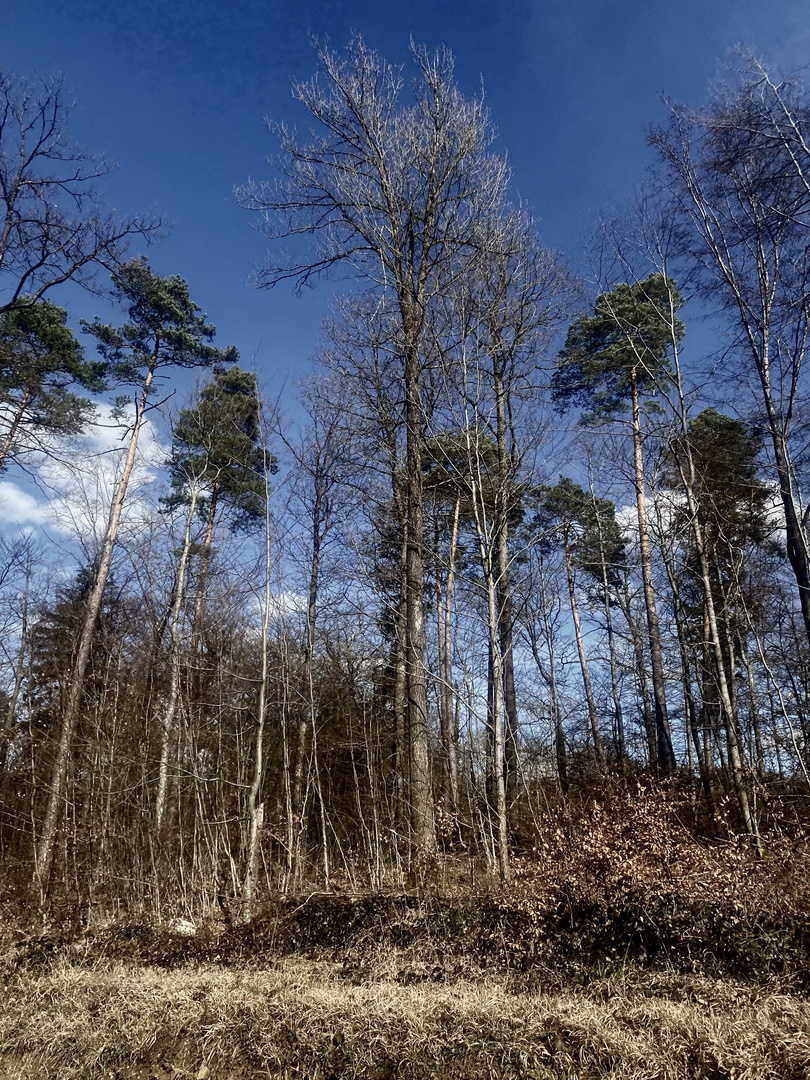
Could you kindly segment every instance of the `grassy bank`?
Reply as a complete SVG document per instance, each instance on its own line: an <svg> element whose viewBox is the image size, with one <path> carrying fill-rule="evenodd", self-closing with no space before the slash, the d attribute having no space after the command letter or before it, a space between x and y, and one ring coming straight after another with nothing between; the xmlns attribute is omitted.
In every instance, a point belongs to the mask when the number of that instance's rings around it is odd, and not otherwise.
<svg viewBox="0 0 810 1080"><path fill-rule="evenodd" d="M392 956L358 981L342 963L286 958L269 967L235 968L212 965L167 969L108 962L88 966L61 959L37 971L20 971L9 976L6 1011L0 1011L0 1076L5 1080L150 1080L169 1076L219 1080L267 1077L305 1077L311 1080L414 1078L444 1080L620 1077L626 1080L799 1080L810 1075L810 1005L789 992L696 976L628 973L627 977L595 980L588 987L550 992L519 987L507 977L491 977L483 970L439 983L417 979Z"/></svg>
<svg viewBox="0 0 810 1080"><path fill-rule="evenodd" d="M158 912L114 909L100 900L79 905L66 889L56 894L43 923L10 892L0 909L0 1080L409 1080L597 1080L810 1080L810 840L804 828L772 836L762 858L742 841L699 841L678 824L677 810L660 793L620 792L603 796L544 830L535 850L515 858L508 887L477 872L465 883L466 860L444 857L431 884L416 891L373 892L359 880L334 881L328 894L318 882L297 897L266 890L249 925L241 921L237 904L166 906Z"/></svg>

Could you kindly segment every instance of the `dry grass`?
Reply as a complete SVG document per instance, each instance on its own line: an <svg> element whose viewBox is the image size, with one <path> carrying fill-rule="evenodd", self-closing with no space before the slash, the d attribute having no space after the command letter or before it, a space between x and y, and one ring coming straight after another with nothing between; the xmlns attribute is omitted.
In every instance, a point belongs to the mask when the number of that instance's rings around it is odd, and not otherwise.
<svg viewBox="0 0 810 1080"><path fill-rule="evenodd" d="M810 1005L794 996L734 984L673 975L598 982L581 991L511 993L508 979L467 978L441 984L402 982L389 965L354 986L340 965L289 959L270 969L183 968L169 971L120 965L77 966L61 960L45 971L12 975L0 1021L0 1079L13 1080L72 1080L206 1077L212 1080L258 1077L305 1077L309 1080L415 1078L444 1080L468 1078L622 1078L626 1080L796 1080L810 1076Z"/></svg>

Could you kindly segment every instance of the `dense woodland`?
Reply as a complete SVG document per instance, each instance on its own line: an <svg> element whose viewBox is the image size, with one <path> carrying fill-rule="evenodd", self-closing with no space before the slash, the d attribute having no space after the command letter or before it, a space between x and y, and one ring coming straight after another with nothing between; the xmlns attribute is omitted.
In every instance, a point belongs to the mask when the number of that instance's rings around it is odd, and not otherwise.
<svg viewBox="0 0 810 1080"><path fill-rule="evenodd" d="M806 350L810 328L810 99L802 86L747 58L737 79L700 109L671 105L668 122L648 133L654 164L630 209L603 215L583 252L564 257L541 246L529 209L516 200L483 103L458 91L451 55L414 48L411 69L402 74L357 38L344 53L321 50L317 78L294 87L307 136L278 129L274 172L237 195L271 243L260 286L297 289L333 275L341 280L318 352L295 405L284 406L216 335L181 276L160 277L140 251L162 224L144 217L121 222L103 210L103 164L74 147L59 85L0 81L0 470L46 491L56 474L73 476L71 497L57 502L60 529L19 531L6 521L0 551L0 868L10 895L71 906L84 917L118 911L158 918L220 910L247 922L268 895L316 890L374 891L516 880L570 818L570 807L605 798L649 823L661 805L693 844L760 860L805 828L810 730L810 577ZM76 325L60 304L60 286L71 279L108 291L118 317ZM97 453L93 431L115 432Z"/></svg>

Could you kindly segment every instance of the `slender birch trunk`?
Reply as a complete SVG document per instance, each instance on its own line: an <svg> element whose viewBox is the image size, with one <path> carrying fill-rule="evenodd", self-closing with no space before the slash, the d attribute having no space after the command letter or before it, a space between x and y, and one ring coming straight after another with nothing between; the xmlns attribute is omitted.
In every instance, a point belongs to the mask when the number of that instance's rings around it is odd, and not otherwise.
<svg viewBox="0 0 810 1080"><path fill-rule="evenodd" d="M59 742L53 764L47 804L35 856L35 881L43 901L47 893L55 850L59 821L62 809L75 732L92 644L93 635L101 608L103 594L110 570L126 494L135 463L139 437L147 408L147 403L157 361L157 349L155 358L148 368L136 406L136 411L125 462L111 505L93 588L89 596L60 726Z"/></svg>
<svg viewBox="0 0 810 1080"><path fill-rule="evenodd" d="M497 586L497 542L493 536L493 523L488 521L483 493L484 489L481 473L481 464L476 447L472 443L470 427L465 425L472 507L479 549L480 563L485 583L487 602L487 622L489 661L488 696L489 738L491 747L490 774L495 804L498 866L502 882L510 879L510 865L508 835L506 783L504 753L505 716L504 711L502 659L500 649Z"/></svg>
<svg viewBox="0 0 810 1080"><path fill-rule="evenodd" d="M437 603L437 623L439 663L441 728L444 760L444 778L445 796L448 800L450 813L458 814L458 742L456 729L452 679L452 609L455 574L455 565L459 531L461 498L458 494L455 499L448 555L447 571L443 589L440 574L436 573Z"/></svg>
<svg viewBox="0 0 810 1080"><path fill-rule="evenodd" d="M265 466L265 582L263 602L261 638L261 662L256 725L254 738L253 771L248 797L248 839L242 888L241 921L246 924L250 922L253 916L258 863L265 808L260 798L264 774L264 732L267 707L267 695L269 676L269 628L271 597L271 532L270 527L268 471Z"/></svg>
<svg viewBox="0 0 810 1080"><path fill-rule="evenodd" d="M159 770L158 788L155 801L155 830L158 837L162 834L167 799L169 775L171 768L172 744L176 734L175 720L180 694L182 646L180 628L191 542L191 530L198 500L199 488L196 481L192 481L190 489L191 496L185 523L183 542L178 568L170 620L170 683L169 696L161 718L161 754Z"/></svg>
<svg viewBox="0 0 810 1080"><path fill-rule="evenodd" d="M598 715L594 698L576 598L571 545L565 540L564 547L569 600L575 632L579 661L596 760L600 768L605 767L605 757Z"/></svg>
<svg viewBox="0 0 810 1080"><path fill-rule="evenodd" d="M315 747L314 733L316 708L313 675L313 663L320 568L320 554L322 541L323 494L317 474L315 480L316 491L312 511L311 532L312 552L307 592L307 606L302 677L302 691L300 697L302 712L298 725L293 791L293 812L298 823L296 838L293 878L296 883L300 880L300 838L303 827L303 776L307 750L311 741ZM328 855L324 847L324 872L327 879L329 874ZM322 831L326 825L322 810Z"/></svg>
<svg viewBox="0 0 810 1080"><path fill-rule="evenodd" d="M493 383L495 400L498 483L494 528L497 547L497 579L498 629L503 685L505 731L504 762L507 797L513 795L517 781L517 757L518 717L514 675L513 620L509 549L509 497L512 463L509 445L509 426L507 414L507 393L504 380L503 361L497 350L492 360Z"/></svg>
<svg viewBox="0 0 810 1080"><path fill-rule="evenodd" d="M654 592L643 461L639 395L636 372L634 367L631 372L632 430L634 469L639 535L639 548L650 648L657 745L658 767L663 775L671 774L676 766L672 744L666 699L666 688L660 632Z"/></svg>

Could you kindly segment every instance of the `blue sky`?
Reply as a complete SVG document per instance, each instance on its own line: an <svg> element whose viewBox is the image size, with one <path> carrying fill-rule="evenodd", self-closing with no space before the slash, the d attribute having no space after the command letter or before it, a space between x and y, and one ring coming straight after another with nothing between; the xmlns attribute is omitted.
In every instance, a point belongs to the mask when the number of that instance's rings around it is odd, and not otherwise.
<svg viewBox="0 0 810 1080"><path fill-rule="evenodd" d="M503 3L424 1L408 4L364 0L252 0L180 2L161 0L29 0L7 5L0 35L0 66L28 77L60 71L77 103L71 129L76 141L121 163L107 185L110 203L124 212L155 209L175 224L169 238L150 255L157 272L181 274L220 332L220 344L237 344L246 366L256 366L270 395L305 373L307 359L317 345L319 323L333 287L328 281L298 300L284 286L269 294L250 287L251 268L262 258L266 243L233 199L233 186L270 173L264 157L275 149L262 118L307 123L290 96L290 80L310 76L316 64L310 37L326 37L339 48L356 29L390 60L407 63L409 37L432 46L446 43L456 53L458 78L464 92L475 94L483 83L499 138L497 148L510 154L516 191L538 217L543 240L577 260L587 222L600 205L626 199L649 160L643 128L664 116L661 94L694 104L706 99L739 42L783 69L810 63L810 8L805 0L681 0L507 0ZM96 299L64 293L62 299L76 316L104 313Z"/></svg>

